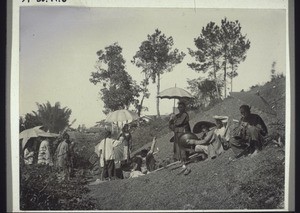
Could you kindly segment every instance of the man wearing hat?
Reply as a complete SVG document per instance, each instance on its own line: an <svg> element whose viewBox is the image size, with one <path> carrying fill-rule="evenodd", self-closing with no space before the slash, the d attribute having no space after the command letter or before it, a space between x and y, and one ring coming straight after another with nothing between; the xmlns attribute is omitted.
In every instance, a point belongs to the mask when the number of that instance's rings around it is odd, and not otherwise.
<svg viewBox="0 0 300 213"><path fill-rule="evenodd" d="M236 155L236 158L238 158L245 154L249 152L255 154L257 153L257 151L262 149L262 145L264 140L264 136L266 136L268 132L267 128L263 120L259 115L251 113L250 109L252 109L247 105L244 105L240 106L240 112L242 116L239 122L239 125L235 132L234 136L230 140L230 144L232 149Z"/></svg>
<svg viewBox="0 0 300 213"><path fill-rule="evenodd" d="M212 128L208 128L210 127L206 124L204 122L201 127L201 137L198 139L188 139L186 142L191 145L195 145L195 152L198 153L202 153L206 155L205 158L208 157L212 159L221 154L224 150L222 146L222 144L220 140L219 141L215 132L216 129L218 129L214 127Z"/></svg>
<svg viewBox="0 0 300 213"><path fill-rule="evenodd" d="M229 147L230 134L229 125L228 120L229 120L228 116L216 116L218 115L212 117L216 120L216 128L214 132L216 135L217 139L221 141L222 145L225 150L229 149L230 145Z"/></svg>

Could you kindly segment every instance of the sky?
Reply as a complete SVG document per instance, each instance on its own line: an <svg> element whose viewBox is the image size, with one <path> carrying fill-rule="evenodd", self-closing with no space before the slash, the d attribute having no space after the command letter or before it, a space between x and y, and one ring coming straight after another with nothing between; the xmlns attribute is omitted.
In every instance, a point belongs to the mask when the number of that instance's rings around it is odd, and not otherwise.
<svg viewBox="0 0 300 213"><path fill-rule="evenodd" d="M286 11L282 9L232 9L142 8L64 7L21 7L20 13L19 31L20 35L19 70L19 107L20 117L37 109L36 103L45 103L49 101L53 106L55 102L60 102L61 106L70 108L72 112L70 120L77 119L73 127L84 124L88 127L94 126L99 121L107 117L102 113L103 103L99 96L100 84L94 85L89 80L91 73L95 71L95 66L97 59L96 52L116 42L123 48L123 56L126 61L126 70L139 84L143 77L141 70L130 62L143 41L147 39L147 34L153 34L156 28L160 30L168 37L172 36L174 40L174 47L184 52L186 56L181 64L176 65L172 72L163 74L161 80L161 90L175 86L187 89L187 79L194 79L204 75L196 72L188 67L187 63L195 62L193 58L189 56L187 48L195 49L194 41L200 34L202 28L212 21L220 25L223 18L233 21L238 20L242 28L242 33L246 35L251 44L246 60L239 65L238 70L239 76L234 79L233 91L247 90L250 86L264 83L270 80L270 72L272 63L276 60L276 72L286 74ZM156 84L151 84L149 88L151 96L143 103L150 109L142 114L156 114ZM168 114L172 112L173 100L160 99L160 114Z"/></svg>

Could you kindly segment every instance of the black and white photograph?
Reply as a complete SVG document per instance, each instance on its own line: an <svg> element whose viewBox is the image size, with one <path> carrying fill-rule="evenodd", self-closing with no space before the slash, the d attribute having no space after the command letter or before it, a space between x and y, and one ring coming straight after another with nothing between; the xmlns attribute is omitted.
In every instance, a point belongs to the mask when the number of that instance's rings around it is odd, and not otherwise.
<svg viewBox="0 0 300 213"><path fill-rule="evenodd" d="M191 0L183 2L173 1L118 1L26 0L13 1L11 75L11 159L12 211L96 211L184 211L251 211L288 210L291 197L290 173L291 129L290 115L291 111L289 20L289 1L232 1L209 1Z"/></svg>

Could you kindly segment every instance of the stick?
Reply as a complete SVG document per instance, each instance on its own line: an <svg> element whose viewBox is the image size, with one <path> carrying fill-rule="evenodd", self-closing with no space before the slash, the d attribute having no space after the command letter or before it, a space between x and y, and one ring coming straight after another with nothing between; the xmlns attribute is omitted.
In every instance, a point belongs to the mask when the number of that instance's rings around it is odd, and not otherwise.
<svg viewBox="0 0 300 213"><path fill-rule="evenodd" d="M180 163L180 161L176 161L176 162L171 163L164 167L159 168L151 172L151 173L159 171L167 168L173 165Z"/></svg>

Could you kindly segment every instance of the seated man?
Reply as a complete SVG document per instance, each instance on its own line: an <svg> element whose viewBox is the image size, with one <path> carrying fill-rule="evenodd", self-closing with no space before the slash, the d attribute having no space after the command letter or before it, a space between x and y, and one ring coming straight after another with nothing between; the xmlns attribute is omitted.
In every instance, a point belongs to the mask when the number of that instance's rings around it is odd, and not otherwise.
<svg viewBox="0 0 300 213"><path fill-rule="evenodd" d="M264 136L266 136L268 132L267 128L264 122L260 116L256 114L252 114L250 111L250 107L247 105L244 105L240 106L240 112L242 116L239 122L239 125L235 132L237 133L230 139L230 145L236 156L236 158L238 158L245 154L249 152L255 154L257 153L257 151L262 149L263 142L264 140Z"/></svg>
<svg viewBox="0 0 300 213"><path fill-rule="evenodd" d="M196 139L188 139L186 142L191 145L195 145L195 152L199 153L203 153L208 157L212 158L213 159L218 155L222 153L224 150L222 146L221 142L217 137L215 133L216 128L209 129L209 127L205 124L201 126L201 128L202 132L200 134L202 133L202 135L198 140Z"/></svg>
<svg viewBox="0 0 300 213"><path fill-rule="evenodd" d="M154 155L158 152L154 152L154 150L156 143L156 137L154 137L152 143L151 147L149 151L146 149L141 150L140 155L136 155L133 159L133 167L131 177L137 177L141 175L149 173L155 170L157 166L156 165L156 161L154 157Z"/></svg>
<svg viewBox="0 0 300 213"><path fill-rule="evenodd" d="M229 142L230 138L230 132L229 128L230 124L229 125L229 120L228 116L214 116L214 118L216 121L216 128L214 132L216 135L218 140L220 140L222 144L224 150L226 150L230 148Z"/></svg>

